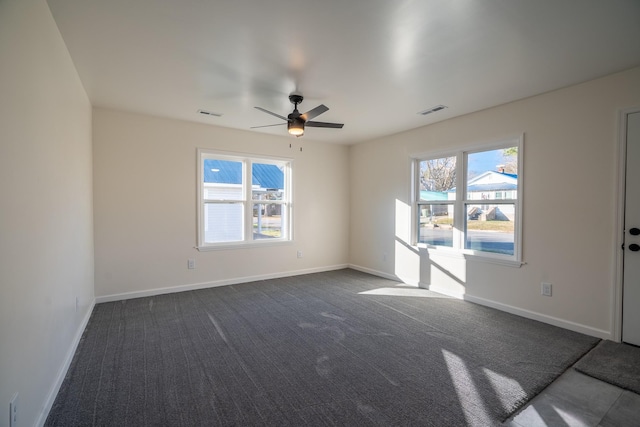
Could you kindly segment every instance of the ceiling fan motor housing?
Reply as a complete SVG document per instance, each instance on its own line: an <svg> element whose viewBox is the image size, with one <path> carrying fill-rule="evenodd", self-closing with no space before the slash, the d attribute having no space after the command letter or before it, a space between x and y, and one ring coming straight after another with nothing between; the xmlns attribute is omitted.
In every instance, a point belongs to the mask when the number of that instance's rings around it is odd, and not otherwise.
<svg viewBox="0 0 640 427"><path fill-rule="evenodd" d="M300 104L303 100L304 99L302 95L296 94L290 94L289 97L290 102L297 106L297 104Z"/></svg>
<svg viewBox="0 0 640 427"><path fill-rule="evenodd" d="M321 104L303 114L299 112L297 107L304 99L302 95L298 93L291 93L289 97L290 102L294 104L294 109L286 118L283 116L260 107L254 107L257 109L286 121L289 134L298 137L302 136L304 134L305 124L312 127L333 128L342 128L344 124L337 123L316 122L312 120L319 115L327 111L329 109L325 105ZM258 126L252 128L274 126L276 125L269 125L265 126Z"/></svg>

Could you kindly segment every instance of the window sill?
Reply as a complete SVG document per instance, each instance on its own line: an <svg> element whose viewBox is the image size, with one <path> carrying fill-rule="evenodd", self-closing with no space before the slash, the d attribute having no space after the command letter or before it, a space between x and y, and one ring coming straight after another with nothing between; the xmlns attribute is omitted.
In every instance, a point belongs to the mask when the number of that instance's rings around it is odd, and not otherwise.
<svg viewBox="0 0 640 427"><path fill-rule="evenodd" d="M429 255L443 256L460 259L463 259L467 261L493 264L511 267L514 268L520 268L521 266L526 264L526 262L512 259L507 259L497 256L486 255L471 251L463 250L458 250L450 248L438 247L420 244L418 246L419 249L426 250Z"/></svg>
<svg viewBox="0 0 640 427"><path fill-rule="evenodd" d="M244 242L236 243L226 243L213 245L197 246L194 248L201 252L224 250L244 249L262 247L284 246L293 244L293 240L279 240L275 241L266 239L261 241Z"/></svg>

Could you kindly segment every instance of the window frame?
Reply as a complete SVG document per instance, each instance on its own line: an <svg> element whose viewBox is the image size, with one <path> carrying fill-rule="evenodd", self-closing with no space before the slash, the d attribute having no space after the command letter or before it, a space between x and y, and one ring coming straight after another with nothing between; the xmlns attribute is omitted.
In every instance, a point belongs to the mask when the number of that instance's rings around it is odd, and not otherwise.
<svg viewBox="0 0 640 427"><path fill-rule="evenodd" d="M290 244L293 240L293 216L292 189L293 159L288 158L242 153L237 153L211 149L197 148L197 207L197 240L196 249L202 251ZM281 237L258 239L253 239L253 206L265 204L262 200L253 200L254 189L252 183L252 170L253 164L273 164L279 166L284 166L284 188L282 192L282 200L270 200L268 204L276 204L281 205ZM204 163L205 159L212 159L238 162L242 163L242 199L204 199L205 186L204 179ZM227 203L238 204L242 205L242 240L215 242L205 242L205 219L204 210L206 204L225 204Z"/></svg>
<svg viewBox="0 0 640 427"><path fill-rule="evenodd" d="M524 172L523 164L524 134L519 135L473 145L453 150L424 152L411 155L411 189L412 211L411 229L412 243L415 247L426 249L429 254L440 254L463 257L468 259L495 263L518 267L525 263L522 260L522 216ZM516 198L504 198L508 193L503 191L503 199L490 199L491 205L513 204L515 209L514 218L514 242L513 255L496 253L466 248L467 232L467 219L465 214L469 205L480 205L485 204L490 200L476 199L469 199L467 186L468 156L472 154L500 149L517 146L518 184L515 192ZM456 157L456 196L455 200L430 201L420 200L420 162L444 157ZM420 242L420 209L421 205L453 205L453 237L452 246L436 245ZM514 196L514 190L509 190L510 196Z"/></svg>

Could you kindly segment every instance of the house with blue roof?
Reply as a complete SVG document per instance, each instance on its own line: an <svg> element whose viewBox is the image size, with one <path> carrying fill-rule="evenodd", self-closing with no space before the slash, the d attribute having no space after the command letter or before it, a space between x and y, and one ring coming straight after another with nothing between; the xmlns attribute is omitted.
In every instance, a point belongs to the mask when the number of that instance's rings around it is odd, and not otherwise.
<svg viewBox="0 0 640 427"><path fill-rule="evenodd" d="M219 184L240 185L242 182L242 163L237 161L233 161L214 159L206 159L204 162L204 183ZM252 165L252 186L259 189L284 190L284 174L277 165L256 163Z"/></svg>
<svg viewBox="0 0 640 427"><path fill-rule="evenodd" d="M242 162L230 160L210 159L204 160L203 181L204 179L205 198L212 199L222 199L239 200L243 198L242 189ZM271 164L254 163L252 166L252 191L259 193L276 193L284 190L284 173L277 165Z"/></svg>
<svg viewBox="0 0 640 427"><path fill-rule="evenodd" d="M469 219L486 220L501 220L506 221L513 220L515 216L515 207L511 204L504 204L496 205L491 203L491 201L508 199L517 199L517 194L518 178L517 174L508 173L502 171L487 171L469 180L467 186L468 200L479 200L478 206L474 206L469 209L467 213Z"/></svg>
<svg viewBox="0 0 640 427"><path fill-rule="evenodd" d="M515 207L511 204L501 204L497 206L491 202L496 200L517 199L518 175L501 171L486 171L477 176L470 179L467 184L467 200L478 200L478 206L472 206L467 213L469 219L490 220L513 220L515 216ZM456 188L455 187L447 191L449 200L455 200L456 194Z"/></svg>
<svg viewBox="0 0 640 427"><path fill-rule="evenodd" d="M253 163L251 168L252 172L252 197L255 202L253 206L256 237L263 238L270 237L262 234L263 224L263 215L270 216L277 216L281 214L281 205L276 203L264 203L270 200L281 200L284 187L284 172L275 164ZM203 166L203 175L205 199L237 201L244 199L242 184L242 162L233 160L205 159ZM242 205L237 203L221 203L205 207L206 224L212 224L221 223L223 218L234 217L241 218ZM207 239L218 241L233 241L241 239L244 225L239 221L235 223L227 223L227 227L210 229L205 226L205 235Z"/></svg>
<svg viewBox="0 0 640 427"><path fill-rule="evenodd" d="M469 180L467 186L468 198L473 200L517 199L517 186L518 180L517 175L503 172L491 171L487 171Z"/></svg>

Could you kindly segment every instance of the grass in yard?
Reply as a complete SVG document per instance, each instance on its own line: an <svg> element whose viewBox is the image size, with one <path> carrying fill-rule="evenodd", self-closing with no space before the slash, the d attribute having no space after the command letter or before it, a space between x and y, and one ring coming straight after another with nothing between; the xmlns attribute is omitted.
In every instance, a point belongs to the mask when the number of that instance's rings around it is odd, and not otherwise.
<svg viewBox="0 0 640 427"><path fill-rule="evenodd" d="M467 223L467 229L470 230L494 231L505 232L514 232L514 221L487 221L469 220Z"/></svg>
<svg viewBox="0 0 640 427"><path fill-rule="evenodd" d="M281 230L279 229L267 229L263 228L260 233L261 235L273 237L281 237ZM256 226L253 230L257 232L257 227Z"/></svg>
<svg viewBox="0 0 640 427"><path fill-rule="evenodd" d="M494 220L490 221L468 220L467 225L467 230L493 231L504 232L514 232L514 221L496 221ZM453 219L449 217L434 217L433 221L430 224L441 226L446 225L453 226Z"/></svg>

